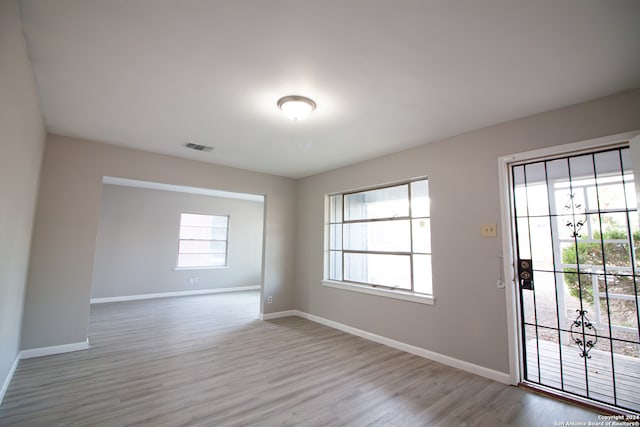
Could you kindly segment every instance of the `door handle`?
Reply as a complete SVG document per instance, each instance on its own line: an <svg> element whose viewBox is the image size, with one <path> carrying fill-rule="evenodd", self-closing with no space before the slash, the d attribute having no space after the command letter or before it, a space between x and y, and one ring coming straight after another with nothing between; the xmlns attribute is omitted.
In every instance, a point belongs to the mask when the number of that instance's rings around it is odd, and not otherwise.
<svg viewBox="0 0 640 427"><path fill-rule="evenodd" d="M533 274L532 261L531 259L518 259L518 276L521 289L526 290L533 290L534 288Z"/></svg>

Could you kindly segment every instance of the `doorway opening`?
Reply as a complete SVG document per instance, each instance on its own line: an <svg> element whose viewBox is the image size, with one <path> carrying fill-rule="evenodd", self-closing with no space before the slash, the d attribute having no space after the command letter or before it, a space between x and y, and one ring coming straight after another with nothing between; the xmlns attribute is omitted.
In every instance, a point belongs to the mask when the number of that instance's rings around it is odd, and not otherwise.
<svg viewBox="0 0 640 427"><path fill-rule="evenodd" d="M109 177L104 177L103 182L102 202L98 228L91 295L91 304L166 297L196 295L241 291L260 291L262 286L265 196ZM254 317L260 316L257 308Z"/></svg>

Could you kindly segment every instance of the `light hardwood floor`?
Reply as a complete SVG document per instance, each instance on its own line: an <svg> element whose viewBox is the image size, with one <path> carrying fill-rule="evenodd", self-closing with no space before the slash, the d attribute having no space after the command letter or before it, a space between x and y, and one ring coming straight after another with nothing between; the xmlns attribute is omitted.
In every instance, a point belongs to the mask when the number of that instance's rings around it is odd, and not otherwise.
<svg viewBox="0 0 640 427"><path fill-rule="evenodd" d="M548 426L567 421L598 421L596 413L514 387L507 386L375 343L296 317L265 321L257 320L258 296L256 291L92 305L89 332L90 350L21 361L0 410L0 426L278 426L427 426Z"/></svg>
<svg viewBox="0 0 640 427"><path fill-rule="evenodd" d="M614 369L612 369L611 353L592 349L588 355L592 356L586 360L589 375L585 378L585 360L580 356L579 349L574 345L562 345L562 376L560 369L560 352L557 344L540 339L536 344L536 339L527 341L528 366L529 378L533 381L558 389L563 389L581 396L589 396L594 399L613 405L617 403L621 407L638 412L640 411L640 358L614 354ZM616 387L615 394L613 384L614 377ZM538 359L540 364L538 371Z"/></svg>

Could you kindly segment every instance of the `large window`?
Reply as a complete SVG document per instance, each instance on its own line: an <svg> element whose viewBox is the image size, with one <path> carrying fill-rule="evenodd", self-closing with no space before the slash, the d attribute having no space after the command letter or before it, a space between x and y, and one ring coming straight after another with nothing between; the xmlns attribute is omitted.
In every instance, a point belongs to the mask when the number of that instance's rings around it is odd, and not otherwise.
<svg viewBox="0 0 640 427"><path fill-rule="evenodd" d="M329 209L328 250L328 262L326 278L330 281L427 296L432 296L430 226L430 203L427 179L421 179L406 183L363 191L356 191L328 196Z"/></svg>
<svg viewBox="0 0 640 427"><path fill-rule="evenodd" d="M223 267L227 265L227 246L229 217L227 216L182 213L180 223L178 258L177 268L194 268Z"/></svg>

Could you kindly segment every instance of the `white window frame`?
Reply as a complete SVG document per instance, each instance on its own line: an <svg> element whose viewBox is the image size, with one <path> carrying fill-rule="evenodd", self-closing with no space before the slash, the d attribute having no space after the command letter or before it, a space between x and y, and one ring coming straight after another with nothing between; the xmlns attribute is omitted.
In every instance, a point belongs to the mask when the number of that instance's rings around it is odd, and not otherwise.
<svg viewBox="0 0 640 427"><path fill-rule="evenodd" d="M175 270L194 270L217 269L223 269L228 268L229 229L230 225L230 215L208 214L188 212L182 212L180 215L180 222L178 232L178 245L176 259L176 266ZM218 242L225 242L224 257L224 265L218 265L188 266L180 266L180 254L190 254L187 252L184 253L180 252L181 242L186 241L193 241L195 240L199 241ZM202 216L226 218L226 230L224 239L191 239L183 238L181 232L183 224L183 215L198 215ZM211 226L206 228L219 228Z"/></svg>
<svg viewBox="0 0 640 427"><path fill-rule="evenodd" d="M435 299L432 282L432 293L430 294L415 292L411 290L386 287L386 286L339 280L330 279L330 253L336 251L330 249L330 228L331 223L330 206L331 198L335 196L342 196L344 204L344 196L356 193L389 188L406 185L411 189L411 183L421 181L429 181L427 177L422 177L409 180L383 185L346 191L344 192L327 194L325 197L325 231L324 270L322 284L327 287L396 299L431 305L435 305ZM430 209L426 217L420 216L413 217L410 206L409 209L409 214L406 218L410 224L416 219L425 219L431 223L431 214ZM406 254L411 257L415 254L424 254L421 252L414 252L412 243L411 246L412 250ZM344 216L344 206L343 207L343 215L340 222L344 228L345 223ZM426 253L430 256L432 255L432 247L430 252ZM411 195L409 192L409 203L411 203ZM409 235L411 240L412 233L411 229ZM412 289L413 287L413 277L412 279ZM339 250L342 253L344 249Z"/></svg>

